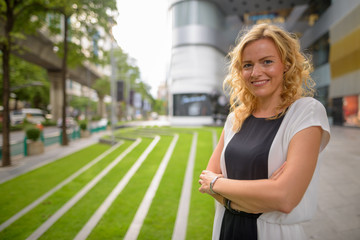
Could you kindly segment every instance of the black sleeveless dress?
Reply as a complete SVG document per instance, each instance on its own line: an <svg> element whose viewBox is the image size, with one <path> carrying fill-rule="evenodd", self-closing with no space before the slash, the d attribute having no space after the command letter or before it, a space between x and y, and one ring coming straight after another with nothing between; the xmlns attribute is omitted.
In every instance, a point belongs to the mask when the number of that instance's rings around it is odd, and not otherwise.
<svg viewBox="0 0 360 240"><path fill-rule="evenodd" d="M275 136L279 128L284 116L278 119L270 120L263 118L257 118L251 115L244 122L240 131L235 134L228 144L225 150L225 161L227 173L229 179L247 180L264 179L268 179L268 159L269 151ZM257 240L257 218L262 214L252 214L244 212L240 212L235 214L226 209L223 217L220 236L220 240L236 240L240 239L245 240Z"/></svg>

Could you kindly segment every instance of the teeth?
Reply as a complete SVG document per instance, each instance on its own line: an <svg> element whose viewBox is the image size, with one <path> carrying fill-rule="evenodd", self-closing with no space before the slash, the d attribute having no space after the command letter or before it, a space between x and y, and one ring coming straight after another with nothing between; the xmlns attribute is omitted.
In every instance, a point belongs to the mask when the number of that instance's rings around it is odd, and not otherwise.
<svg viewBox="0 0 360 240"><path fill-rule="evenodd" d="M261 85L266 83L268 81L264 80L266 81L258 81L251 83L254 85Z"/></svg>

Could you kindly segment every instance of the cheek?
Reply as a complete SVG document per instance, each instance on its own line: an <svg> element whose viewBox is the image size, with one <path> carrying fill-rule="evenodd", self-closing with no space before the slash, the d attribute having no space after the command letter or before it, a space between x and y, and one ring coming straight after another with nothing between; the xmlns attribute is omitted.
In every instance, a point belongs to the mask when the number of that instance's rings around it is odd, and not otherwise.
<svg viewBox="0 0 360 240"><path fill-rule="evenodd" d="M274 77L277 77L282 78L282 77L284 73L284 68L280 66L272 68L271 67L268 71L268 74L270 74Z"/></svg>
<svg viewBox="0 0 360 240"><path fill-rule="evenodd" d="M248 80L251 76L251 75L250 71L244 71L243 69L242 74L243 78L246 80Z"/></svg>

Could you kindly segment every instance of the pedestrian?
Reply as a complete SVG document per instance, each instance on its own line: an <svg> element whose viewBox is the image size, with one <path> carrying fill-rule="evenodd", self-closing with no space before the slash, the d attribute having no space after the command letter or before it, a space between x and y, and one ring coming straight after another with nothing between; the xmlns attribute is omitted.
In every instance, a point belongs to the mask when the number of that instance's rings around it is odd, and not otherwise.
<svg viewBox="0 0 360 240"><path fill-rule="evenodd" d="M222 239L226 240L237 239L296 240L307 239L300 223L311 219L316 211L317 187L320 160L318 159L330 139L330 130L325 109L321 103L313 98L314 83L310 76L312 68L309 60L300 50L300 43L294 35L275 25L269 24L258 24L241 34L238 43L230 53L229 73L223 84L229 89L231 109L224 126L219 142L210 159L207 167L200 175L200 192L208 194L217 200L213 231L213 239Z"/></svg>

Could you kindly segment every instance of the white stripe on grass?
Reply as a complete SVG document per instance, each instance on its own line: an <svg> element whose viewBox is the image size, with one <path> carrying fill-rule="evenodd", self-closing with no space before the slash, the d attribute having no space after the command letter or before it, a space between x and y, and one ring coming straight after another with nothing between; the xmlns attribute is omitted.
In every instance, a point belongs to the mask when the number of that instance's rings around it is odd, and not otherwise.
<svg viewBox="0 0 360 240"><path fill-rule="evenodd" d="M90 162L76 172L70 176L53 188L28 205L24 208L11 217L6 221L0 225L0 231L4 230L6 228L31 210L37 206L47 198L77 177L112 152L125 142L121 141L106 151Z"/></svg>
<svg viewBox="0 0 360 240"><path fill-rule="evenodd" d="M128 230L123 240L136 240L139 234L145 218L148 212L154 197L167 166L172 155L177 142L180 135L176 134L175 135L156 173L152 180L152 181L144 197Z"/></svg>
<svg viewBox="0 0 360 240"><path fill-rule="evenodd" d="M54 223L74 205L88 192L105 176L109 173L109 171L115 167L120 161L138 145L141 141L141 139L138 139L131 145L103 170L91 181L84 187L73 197L66 203L54 214L30 235L27 239L29 240L33 240L37 239L45 233Z"/></svg>
<svg viewBox="0 0 360 240"><path fill-rule="evenodd" d="M160 140L160 136L156 136L152 142L131 168L121 180L96 211L89 220L79 232L73 240L79 240L86 239L91 232L114 201L122 191L133 176L140 167L144 161Z"/></svg>
<svg viewBox="0 0 360 240"><path fill-rule="evenodd" d="M193 175L195 160L197 143L198 133L194 132L190 153L189 155L187 167L182 190L179 207L178 208L177 216L173 233L172 238L174 240L184 240L186 236L187 224L188 219L191 194L193 179Z"/></svg>

